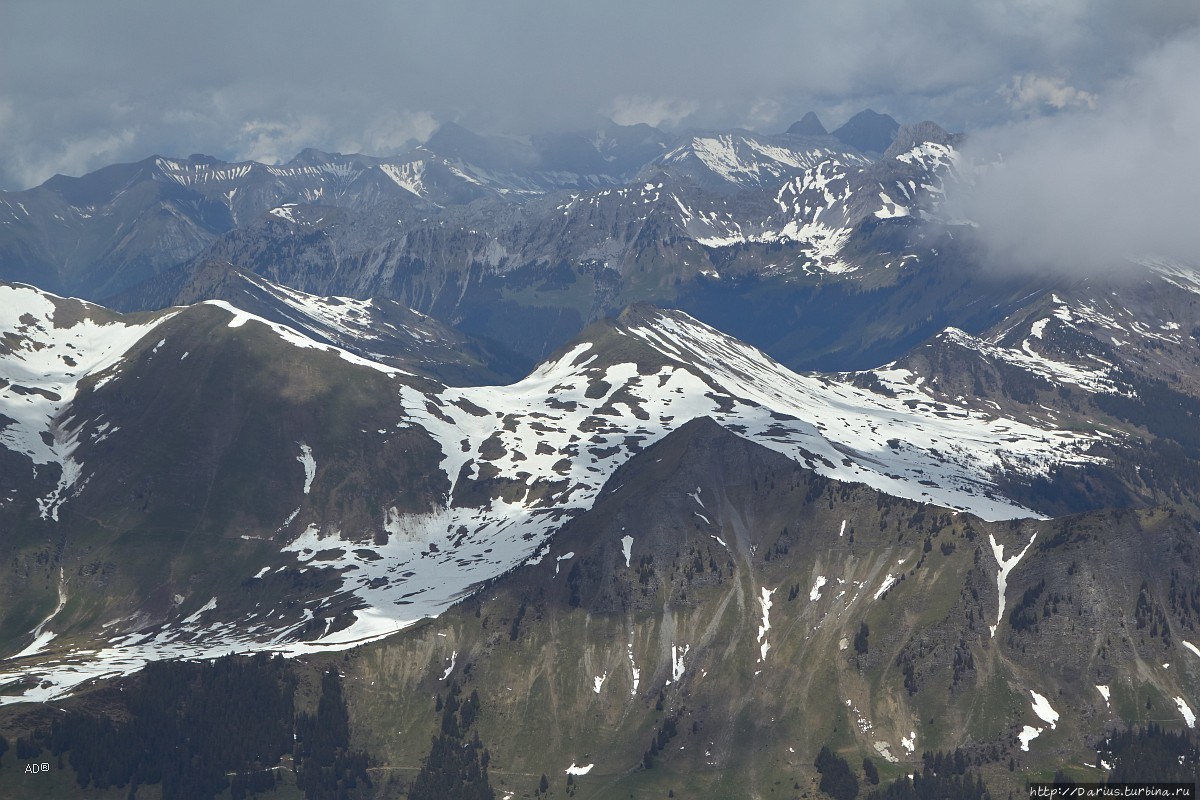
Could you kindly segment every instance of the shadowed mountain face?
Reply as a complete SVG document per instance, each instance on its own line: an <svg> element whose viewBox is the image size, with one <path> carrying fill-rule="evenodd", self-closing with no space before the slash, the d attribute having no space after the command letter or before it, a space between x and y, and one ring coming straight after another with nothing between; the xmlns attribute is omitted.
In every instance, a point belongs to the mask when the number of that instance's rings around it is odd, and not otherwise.
<svg viewBox="0 0 1200 800"><path fill-rule="evenodd" d="M900 126L898 122L886 114L880 114L868 109L855 115L843 125L831 133L833 137L864 152L873 153L883 153L888 150L893 141Z"/></svg>
<svg viewBox="0 0 1200 800"><path fill-rule="evenodd" d="M793 124L788 128L787 133L800 136L820 136L827 135L828 132L815 113L810 111L805 114L800 120Z"/></svg>

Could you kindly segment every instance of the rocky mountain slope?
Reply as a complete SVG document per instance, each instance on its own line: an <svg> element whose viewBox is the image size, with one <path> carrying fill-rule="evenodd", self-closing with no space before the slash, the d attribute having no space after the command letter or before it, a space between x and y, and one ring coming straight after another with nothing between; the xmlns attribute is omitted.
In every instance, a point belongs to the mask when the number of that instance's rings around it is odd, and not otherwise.
<svg viewBox="0 0 1200 800"><path fill-rule="evenodd" d="M1166 508L1094 513L1058 520L987 521L942 507L890 497L866 486L831 480L706 418L696 418L649 446L615 470L591 507L564 524L539 558L495 580L435 619L345 654L309 655L305 669L340 671L354 748L370 755L371 786L359 786L356 797L403 795L429 754L443 700L470 697L472 718L498 796L798 796L817 793L816 754L827 747L850 763L868 790L858 765L868 758L884 785L909 774L925 752L953 753L997 795L1059 770L1078 780L1101 780L1112 767L1101 744L1110 731L1129 722L1188 730L1193 725L1200 670L1196 631L1200 593L1194 574L1196 518ZM28 731L40 717L17 706L7 728ZM95 715L103 693L58 703ZM281 791L300 780L284 758Z"/></svg>
<svg viewBox="0 0 1200 800"><path fill-rule="evenodd" d="M1063 770L1078 781L1130 775L1115 730L1153 723L1146 746L1186 773L1200 754L1188 738L1200 700L1200 593L1193 561L1200 522L1200 268L1148 259L1087 277L985 271L970 223L944 217L943 196L975 178L953 135L866 112L830 135L814 116L775 136L725 130L668 137L645 125L517 141L445 126L424 145L390 159L305 152L284 166L158 157L0 198L0 278L0 313L0 737L17 740L18 765L55 752L55 789L90 783L83 742L53 727L63 709L132 736L145 698L171 681L146 664L250 652L290 657L213 663L215 685L237 672L276 706L254 778L235 766L191 764L238 793L280 779L279 796L315 795L317 750L348 797L402 796L460 749L503 796L798 797L831 793L825 769L844 758L866 794L922 769L986 783L993 798ZM10 791L13 759L0 738L0 796L40 797L33 783ZM208 666L182 676L209 694ZM115 310L63 294L114 298ZM316 743L313 719L338 736ZM137 793L119 781L96 796Z"/></svg>
<svg viewBox="0 0 1200 800"><path fill-rule="evenodd" d="M616 472L592 510L566 524L540 563L524 567L419 630L360 650L344 668L361 743L399 776L425 754L411 731L430 728L428 699L454 680L480 696L479 734L490 750L494 785L518 795L532 790L541 772L562 792L572 769L579 796L797 796L817 789L813 762L821 746L831 746L855 766L870 757L886 781L907 773L922 752L961 749L995 795L1035 774L1064 767L1081 780L1105 775L1093 747L1111 726L1134 722L1191 726L1200 668L1196 647L1194 595L1195 519L1162 510L1094 514L1060 521L991 523L827 479L701 418L659 441Z"/></svg>
<svg viewBox="0 0 1200 800"><path fill-rule="evenodd" d="M471 588L539 554L562 522L588 509L612 473L632 455L690 420L705 416L828 477L866 483L897 496L933 502L995 520L1034 513L999 490L1006 479L1045 475L1054 465L1089 465L1096 434L913 399L915 395L861 387L852 377L801 375L682 313L639 307L593 328L522 381L510 385L452 387L402 367L419 359L375 356L374 307L310 298L259 282L243 299L288 298L293 328L260 318L221 300L140 317L123 317L24 287L6 287L6 325L5 445L7 461L4 514L18 534L5 542L14 578L3 622L10 653L36 654L51 696L88 676L74 662L127 666L152 657L250 648L342 646L381 635L444 608ZM390 347L408 344L414 331L393 326ZM203 566L232 558L244 566L235 573Z"/></svg>

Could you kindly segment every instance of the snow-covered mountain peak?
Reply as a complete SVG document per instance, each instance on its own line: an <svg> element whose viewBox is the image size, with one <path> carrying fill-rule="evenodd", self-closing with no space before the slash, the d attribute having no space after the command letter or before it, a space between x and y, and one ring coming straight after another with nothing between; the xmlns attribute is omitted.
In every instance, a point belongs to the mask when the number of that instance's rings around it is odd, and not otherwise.
<svg viewBox="0 0 1200 800"><path fill-rule="evenodd" d="M796 248L799 257L791 267L813 274L855 272L861 265L842 253L854 233L861 225L902 218L935 218L948 182L963 181L964 166L952 144L919 138L907 149L895 151L891 156L872 162L851 151L837 151L826 148L813 151L811 161L795 158L787 169L769 169L773 177L772 207L755 220L721 207L707 209L674 196L681 212L679 225L700 244L713 249L750 244L787 244ZM723 154L722 164L733 164L738 148L729 143L725 148L713 148L710 153ZM904 264L917 253L893 253L892 263ZM758 152L756 164L776 163ZM683 160L682 149L671 151Z"/></svg>
<svg viewBox="0 0 1200 800"><path fill-rule="evenodd" d="M851 151L835 147L836 142L825 144L789 136L765 137L741 132L694 136L666 153L657 162L672 172L681 172L703 186L725 186L726 190L759 189L774 186L833 157L853 163L866 164L868 159Z"/></svg>

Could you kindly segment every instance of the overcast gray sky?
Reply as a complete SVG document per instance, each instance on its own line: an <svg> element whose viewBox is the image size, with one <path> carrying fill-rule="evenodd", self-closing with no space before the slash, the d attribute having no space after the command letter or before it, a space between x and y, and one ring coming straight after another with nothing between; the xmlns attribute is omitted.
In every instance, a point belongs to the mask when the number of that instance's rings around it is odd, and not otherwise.
<svg viewBox="0 0 1200 800"><path fill-rule="evenodd" d="M591 126L601 116L668 127L737 125L764 131L779 131L811 108L832 128L866 106L907 121L931 118L952 129L973 131L1024 121L1095 114L1156 54L1193 34L1200 18L1197 0L773 0L658 2L651 0L475 0L312 2L308 0L172 3L159 0L3 0L0 14L0 188L28 188L57 172L76 175L109 163L139 159L153 153L180 155L202 152L230 159L286 160L305 147L383 155L426 137L439 122L453 119L473 129L516 134Z"/></svg>

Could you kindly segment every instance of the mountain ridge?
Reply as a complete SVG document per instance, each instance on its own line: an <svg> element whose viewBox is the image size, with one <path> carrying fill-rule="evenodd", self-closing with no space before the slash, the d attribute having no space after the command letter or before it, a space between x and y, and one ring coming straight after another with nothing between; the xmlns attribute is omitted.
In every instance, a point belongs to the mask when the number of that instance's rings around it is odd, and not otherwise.
<svg viewBox="0 0 1200 800"><path fill-rule="evenodd" d="M29 558L39 536L89 520L72 553L88 538L118 566L105 582L139 580L145 587L162 584L161 569L184 557L187 574L208 575L175 602L146 596L121 612L131 616L97 641L140 642L130 653L90 645L97 663L135 663L150 655L271 647L300 652L376 638L443 609L471 587L538 555L564 521L589 509L608 478L625 460L694 418L706 416L830 477L867 482L887 491L1003 518L1032 513L998 494L996 478L1011 471L1040 473L1055 463L1091 463L1089 436L942 406L904 393L880 394L832 376L798 376L756 351L681 313L634 305L617 320L598 324L521 381L505 386L451 387L325 343L218 300L152 318L152 327L132 329L138 345L94 374L78 377L79 393L64 405L67 384L46 384L61 399L43 413L41 430L29 418L21 441L38 442L41 432L73 445L56 456L60 478L39 471L17 483L6 513L30 526L14 556ZM307 618L288 613L248 636L226 626L246 613L247 588L263 585L269 567L308 593ZM184 549L161 566L128 569L129 552L105 539L110 528L130 542L150 536L171 553L185 530ZM199 552L241 551L247 574L220 576L196 568ZM43 336L69 320L47 312L40 330ZM33 606L4 624L33 628ZM68 616L80 634L99 632L76 613ZM56 591L47 580L42 603L52 612ZM37 351L53 355L60 345L43 337ZM220 588L211 608L202 584ZM10 387L0 399L25 403ZM32 344L9 352L19 363ZM338 333L353 337L362 333L344 325ZM56 680L72 674L68 658ZM30 642L18 634L13 652ZM189 390L163 394L166 384ZM200 547L196 534L214 537Z"/></svg>

